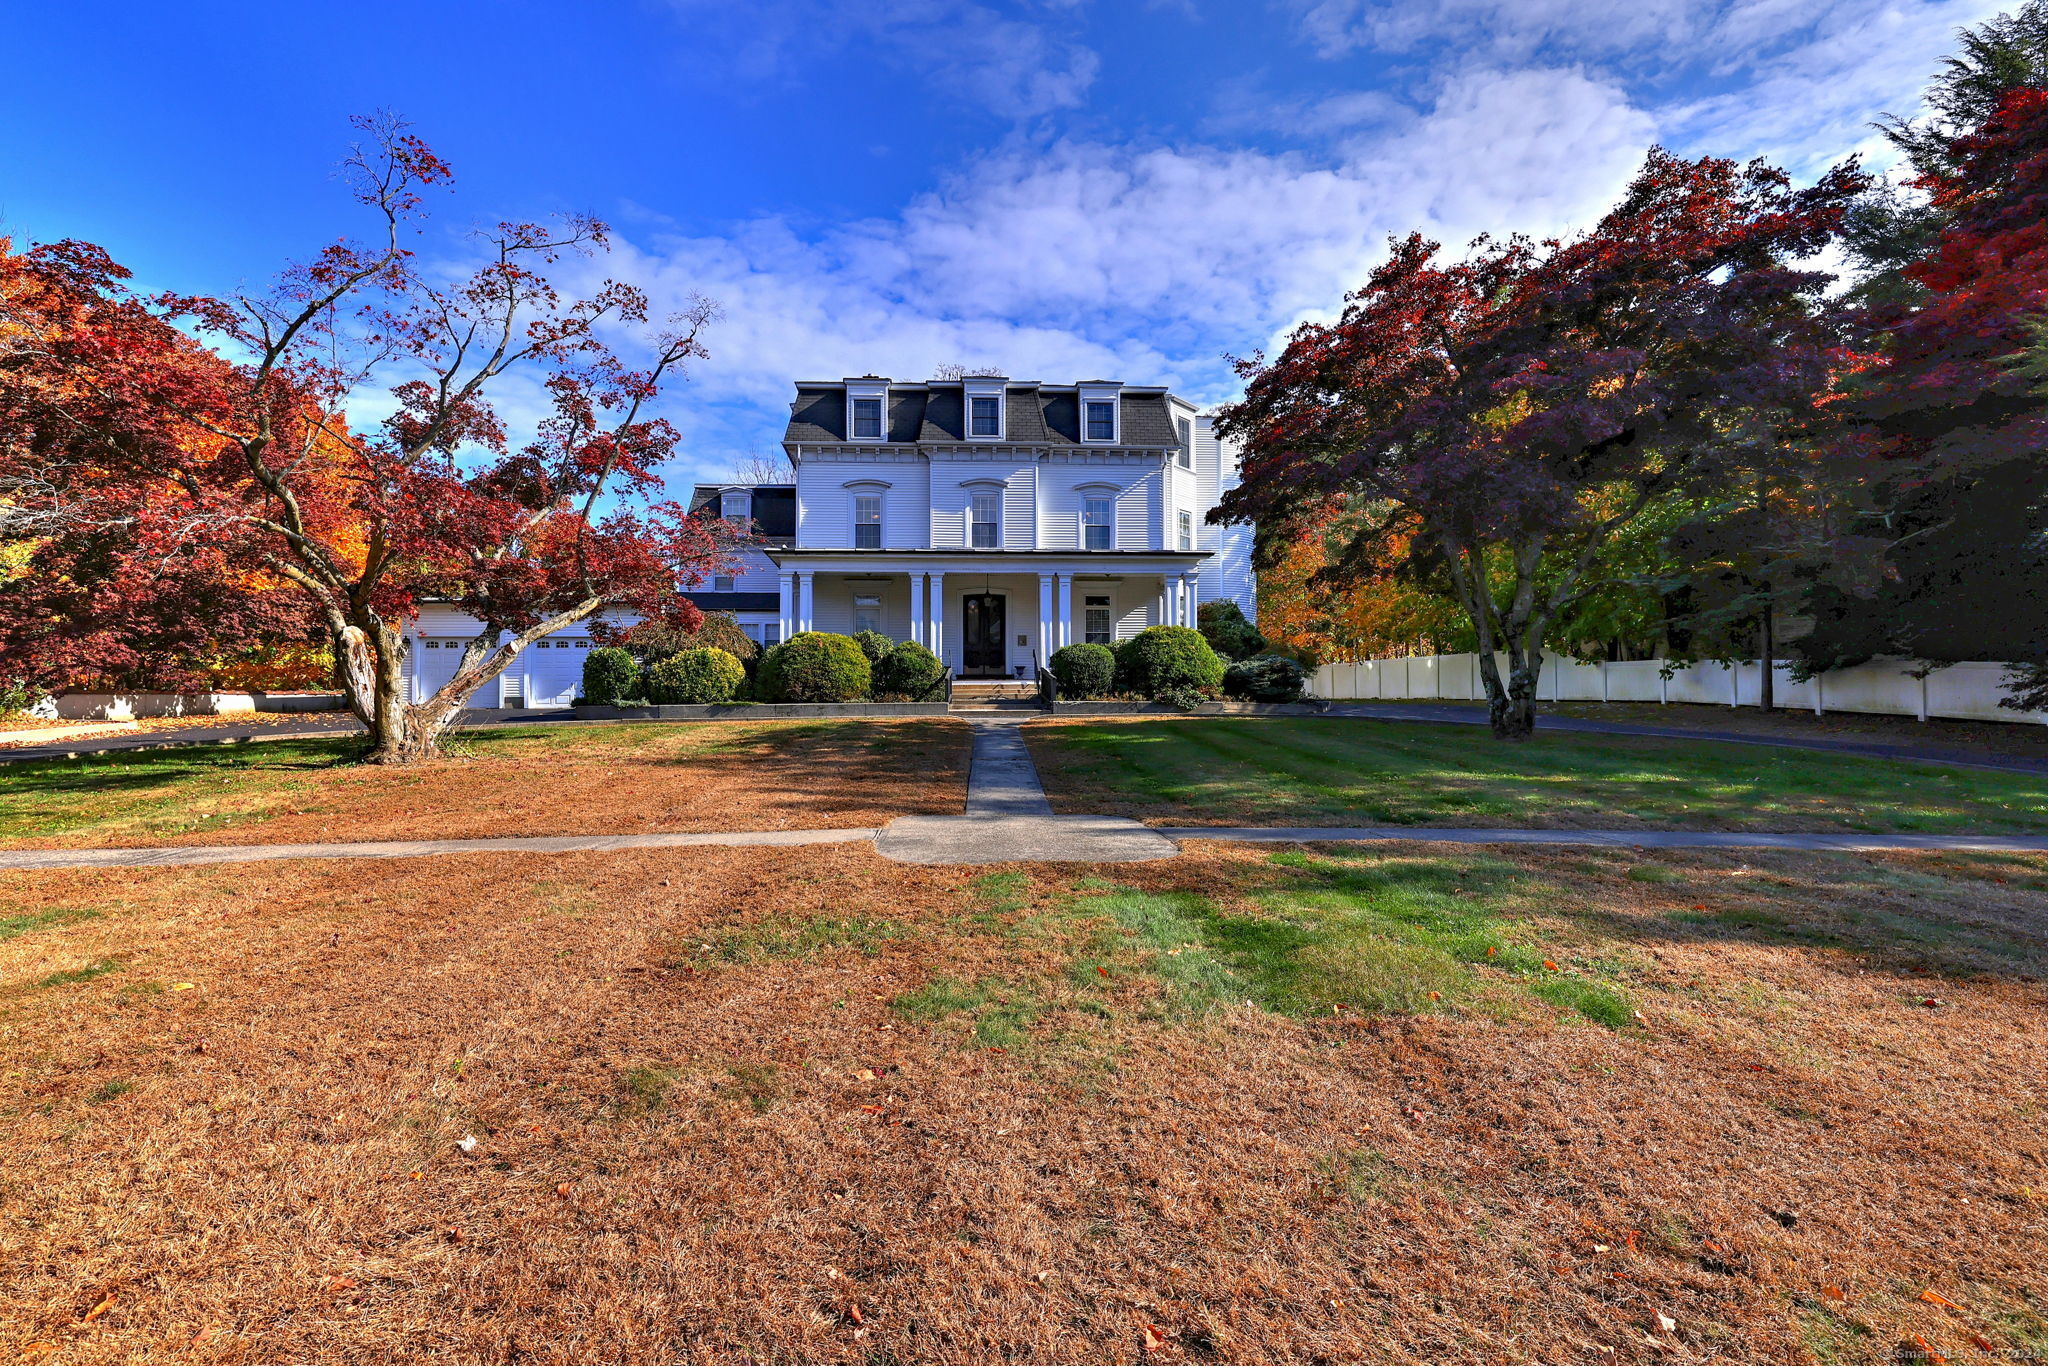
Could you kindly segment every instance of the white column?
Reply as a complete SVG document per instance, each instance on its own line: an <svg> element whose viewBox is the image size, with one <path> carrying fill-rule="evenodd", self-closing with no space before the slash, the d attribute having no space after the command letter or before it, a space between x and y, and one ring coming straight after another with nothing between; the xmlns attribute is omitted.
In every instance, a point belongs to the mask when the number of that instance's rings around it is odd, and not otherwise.
<svg viewBox="0 0 2048 1366"><path fill-rule="evenodd" d="M1039 577L1039 596L1038 629L1036 638L1038 653L1041 663L1048 661L1057 646L1054 642L1053 627L1054 575L1042 572Z"/></svg>
<svg viewBox="0 0 2048 1366"><path fill-rule="evenodd" d="M949 663L946 652L944 618L944 572L933 572L930 576L930 591L928 621L931 638L928 642L928 648L944 663Z"/></svg>
<svg viewBox="0 0 2048 1366"><path fill-rule="evenodd" d="M912 573L908 576L910 603L911 625L910 640L920 643L925 640L925 600L927 575L923 573Z"/></svg>
<svg viewBox="0 0 2048 1366"><path fill-rule="evenodd" d="M797 605L794 595L794 575L790 572L781 572L779 576L779 638L785 640L794 633L793 623L795 619Z"/></svg>
<svg viewBox="0 0 2048 1366"><path fill-rule="evenodd" d="M814 571L798 571L798 631L809 631L814 629Z"/></svg>
<svg viewBox="0 0 2048 1366"><path fill-rule="evenodd" d="M1072 625L1072 574L1060 572L1057 576L1057 604L1058 622L1056 636L1059 645L1064 646L1075 642Z"/></svg>
<svg viewBox="0 0 2048 1366"><path fill-rule="evenodd" d="M1183 573L1178 580L1179 607L1181 620L1180 624L1191 627L1196 626L1195 582L1191 575Z"/></svg>

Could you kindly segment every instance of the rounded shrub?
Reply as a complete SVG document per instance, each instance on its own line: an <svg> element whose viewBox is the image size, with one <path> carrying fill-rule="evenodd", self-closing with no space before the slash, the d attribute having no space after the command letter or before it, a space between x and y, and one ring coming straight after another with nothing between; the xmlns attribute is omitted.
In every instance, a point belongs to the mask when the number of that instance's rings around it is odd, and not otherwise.
<svg viewBox="0 0 2048 1366"><path fill-rule="evenodd" d="M1198 630L1177 626L1154 626L1141 631L1124 646L1119 656L1120 674L1128 674L1128 689L1156 699L1170 692L1178 695L1193 692L1212 697L1222 685L1225 665Z"/></svg>
<svg viewBox="0 0 2048 1366"><path fill-rule="evenodd" d="M768 651L761 662L757 686L773 702L833 703L860 700L869 694L873 672L865 654L851 637L830 633L802 631Z"/></svg>
<svg viewBox="0 0 2048 1366"><path fill-rule="evenodd" d="M945 674L944 665L928 648L914 641L898 642L872 669L872 681L874 693L904 696L914 701L933 700Z"/></svg>
<svg viewBox="0 0 2048 1366"><path fill-rule="evenodd" d="M1232 664L1225 671L1223 686L1227 696L1256 702L1275 703L1299 701L1306 684L1307 674L1294 659L1268 653L1255 656Z"/></svg>
<svg viewBox="0 0 2048 1366"><path fill-rule="evenodd" d="M756 659L760 648L746 633L731 612L704 613L696 631L686 631L673 622L656 620L638 623L625 634L623 644L648 666L686 650L702 648L720 648L745 663Z"/></svg>
<svg viewBox="0 0 2048 1366"><path fill-rule="evenodd" d="M872 668L880 664L893 650L898 643L891 637L878 631L862 631L850 637L859 647Z"/></svg>
<svg viewBox="0 0 2048 1366"><path fill-rule="evenodd" d="M1078 699L1101 698L1114 688L1117 659L1111 648L1100 644L1076 643L1061 648L1052 655L1048 665L1057 680L1060 696Z"/></svg>
<svg viewBox="0 0 2048 1366"><path fill-rule="evenodd" d="M623 648L608 646L591 650L583 662L582 694L585 701L594 705L610 706L639 699L641 695L641 669L633 655Z"/></svg>
<svg viewBox="0 0 2048 1366"><path fill-rule="evenodd" d="M747 679L745 665L731 653L715 647L702 647L681 652L662 661L649 670L647 677L650 700L663 705L699 705L729 702L737 696Z"/></svg>
<svg viewBox="0 0 2048 1366"><path fill-rule="evenodd" d="M1199 630L1219 655L1228 660L1241 660L1257 655L1266 649L1267 642L1244 615L1238 603L1226 598L1203 603L1199 606L1197 616Z"/></svg>

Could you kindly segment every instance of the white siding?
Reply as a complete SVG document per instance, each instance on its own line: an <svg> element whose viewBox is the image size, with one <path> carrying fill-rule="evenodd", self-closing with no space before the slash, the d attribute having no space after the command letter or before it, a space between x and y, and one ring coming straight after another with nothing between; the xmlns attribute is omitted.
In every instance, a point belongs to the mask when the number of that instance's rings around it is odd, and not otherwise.
<svg viewBox="0 0 2048 1366"><path fill-rule="evenodd" d="M989 481L1002 485L1002 549L1028 549L1032 547L1037 497L1035 461L1026 455L1007 459L987 460L951 460L935 457L930 466L930 545L935 548L959 549L968 547L970 500L972 492L985 491Z"/></svg>
<svg viewBox="0 0 2048 1366"><path fill-rule="evenodd" d="M800 464L797 477L798 521L796 542L799 547L846 548L853 546L852 514L855 491L846 486L853 483L882 484L883 546L889 549L920 549L932 545L926 511L931 501L930 466L922 457L911 459L837 460L807 459Z"/></svg>

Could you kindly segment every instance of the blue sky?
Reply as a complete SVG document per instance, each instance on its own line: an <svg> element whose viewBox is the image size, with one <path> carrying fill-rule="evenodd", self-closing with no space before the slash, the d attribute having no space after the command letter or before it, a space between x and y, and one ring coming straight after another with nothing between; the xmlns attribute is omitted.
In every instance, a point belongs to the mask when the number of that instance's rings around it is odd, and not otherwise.
<svg viewBox="0 0 2048 1366"><path fill-rule="evenodd" d="M737 454L774 449L792 379L872 371L915 379L951 361L1052 381L1108 374L1218 402L1232 392L1223 354L1272 345L1295 321L1329 314L1395 235L1416 227L1455 245L1482 231L1558 232L1594 218L1654 141L1691 153L1767 156L1806 176L1847 153L1880 151L1867 126L1878 111L1910 112L1957 28L1996 13L1997 0L1125 0L759 0L747 5L709 0L134 4L43 6L9 26L10 78L0 93L0 231L22 241L77 236L103 243L150 287L228 292L350 230L355 220L332 175L352 112L398 110L457 168L457 195L440 203L422 249L459 262L467 224L579 208L614 223L618 248L597 267L673 301L700 290L726 306L705 361L668 407L687 439L675 478L722 477Z"/></svg>

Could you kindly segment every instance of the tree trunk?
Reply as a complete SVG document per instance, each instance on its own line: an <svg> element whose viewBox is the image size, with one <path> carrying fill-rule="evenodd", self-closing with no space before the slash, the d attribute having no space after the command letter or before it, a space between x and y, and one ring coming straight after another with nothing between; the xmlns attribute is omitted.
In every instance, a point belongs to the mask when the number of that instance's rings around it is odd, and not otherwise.
<svg viewBox="0 0 2048 1366"><path fill-rule="evenodd" d="M1762 713L1771 713L1775 710L1774 687L1774 649L1773 612L1767 596L1766 605L1760 617L1759 630L1761 671L1759 708Z"/></svg>
<svg viewBox="0 0 2048 1366"><path fill-rule="evenodd" d="M1536 691L1543 658L1540 647L1532 647L1519 640L1511 640L1508 649L1509 673L1504 681L1492 652L1482 651L1479 658L1480 670L1487 694L1490 726L1496 739L1519 741L1528 739L1534 731Z"/></svg>

